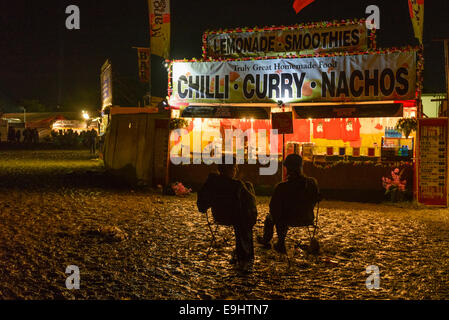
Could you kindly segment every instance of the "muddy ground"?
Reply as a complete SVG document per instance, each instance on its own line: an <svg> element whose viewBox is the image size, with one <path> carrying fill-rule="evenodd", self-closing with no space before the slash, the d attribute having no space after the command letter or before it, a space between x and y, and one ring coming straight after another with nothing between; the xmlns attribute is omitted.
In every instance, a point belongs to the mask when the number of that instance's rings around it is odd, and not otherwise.
<svg viewBox="0 0 449 320"><path fill-rule="evenodd" d="M255 245L256 262L252 273L244 275L238 272L228 262L233 246L233 233L229 228L221 227L216 230L219 247L211 246L211 236L205 216L196 211L196 193L186 197L164 196L157 190L135 190L104 175L101 160L91 158L87 151L1 151L0 157L0 298L5 299L449 299L449 211L444 209L430 209L411 204L370 204L329 201L322 202L319 212L319 239L322 250L319 256L309 255L293 246L299 241L307 242L308 236L306 229L290 229L287 242L288 257ZM66 268L71 264L80 268L81 290L66 290ZM368 276L365 268L374 264L380 269L380 289L368 290L365 283ZM261 234L269 197L258 197L259 218L254 234Z"/></svg>

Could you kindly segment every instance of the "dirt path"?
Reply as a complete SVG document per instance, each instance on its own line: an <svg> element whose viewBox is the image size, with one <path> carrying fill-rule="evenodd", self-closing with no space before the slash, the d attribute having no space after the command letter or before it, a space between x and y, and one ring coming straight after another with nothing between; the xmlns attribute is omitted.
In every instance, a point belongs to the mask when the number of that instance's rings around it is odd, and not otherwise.
<svg viewBox="0 0 449 320"><path fill-rule="evenodd" d="M232 232L223 226L217 231L221 248L210 248L210 236L205 217L196 211L196 194L181 198L140 191L106 189L94 181L86 182L85 178L101 171L99 161L91 160L87 153L55 152L53 164L45 152L31 156L17 152L13 155L0 154L0 298L79 299L342 299L449 299L449 210L416 208L411 205L397 206L323 201L320 211L320 241L323 251L318 258L306 255L298 249L293 249L294 241L307 239L307 231L294 229L289 232L287 245L289 249L290 267L286 257L256 245L256 261L253 273L243 276L232 269L228 262L233 246ZM81 273L81 290L73 291L65 289L65 270L68 265L78 265ZM366 268L371 264L380 268L380 290L366 289ZM261 234L269 198L259 197L259 219L254 234ZM32 172L39 172L41 179L48 175L48 181L35 180L19 190L17 181L33 177Z"/></svg>

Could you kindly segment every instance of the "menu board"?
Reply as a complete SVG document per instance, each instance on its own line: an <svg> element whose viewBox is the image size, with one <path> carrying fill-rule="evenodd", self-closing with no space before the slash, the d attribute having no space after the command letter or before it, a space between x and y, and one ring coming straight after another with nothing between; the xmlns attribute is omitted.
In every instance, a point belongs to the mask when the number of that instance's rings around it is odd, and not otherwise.
<svg viewBox="0 0 449 320"><path fill-rule="evenodd" d="M448 146L448 118L439 118L435 119L418 119L418 126L419 143L418 150L418 202L429 205L442 206L447 206L447 180L448 174L447 170L448 166L447 154Z"/></svg>
<svg viewBox="0 0 449 320"><path fill-rule="evenodd" d="M292 112L283 112L279 113L272 113L272 129L274 129L278 130L278 134L289 134L293 133L293 119Z"/></svg>

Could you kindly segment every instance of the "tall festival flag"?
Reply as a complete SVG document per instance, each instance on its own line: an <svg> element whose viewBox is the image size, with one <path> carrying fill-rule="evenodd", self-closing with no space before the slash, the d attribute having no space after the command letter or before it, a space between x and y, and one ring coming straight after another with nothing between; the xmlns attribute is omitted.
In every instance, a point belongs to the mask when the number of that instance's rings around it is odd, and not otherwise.
<svg viewBox="0 0 449 320"><path fill-rule="evenodd" d="M157 55L169 60L170 44L170 5L169 0L148 0L149 8L150 34L150 46L151 54Z"/></svg>
<svg viewBox="0 0 449 320"><path fill-rule="evenodd" d="M419 41L422 45L423 34L424 16L424 0L408 0L410 17L412 22L413 27L415 36Z"/></svg>
<svg viewBox="0 0 449 320"><path fill-rule="evenodd" d="M295 0L293 4L293 8L297 14L304 8L308 5L315 1L316 0Z"/></svg>
<svg viewBox="0 0 449 320"><path fill-rule="evenodd" d="M139 78L141 82L147 83L149 82L150 70L150 49L148 48L143 48L139 47L135 49L137 49L138 59L138 66Z"/></svg>

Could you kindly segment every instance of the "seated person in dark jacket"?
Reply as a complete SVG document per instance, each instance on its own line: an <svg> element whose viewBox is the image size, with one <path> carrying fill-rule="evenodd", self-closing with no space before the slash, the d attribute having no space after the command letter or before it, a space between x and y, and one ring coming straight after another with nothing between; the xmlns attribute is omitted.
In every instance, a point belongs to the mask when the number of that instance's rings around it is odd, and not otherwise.
<svg viewBox="0 0 449 320"><path fill-rule="evenodd" d="M302 169L302 157L296 154L289 154L286 158L283 164L287 170L287 181L278 184L275 189L269 205L270 211L265 220L263 237L258 236L257 240L267 248L271 247L270 242L273 236L273 230L275 225L278 238L278 242L274 245L274 249L282 253L286 253L285 240L289 227L313 225L314 221L314 206L321 198L316 180L313 178L304 176Z"/></svg>
<svg viewBox="0 0 449 320"><path fill-rule="evenodd" d="M249 271L252 266L254 258L253 235L252 229L256 222L257 218L257 211L253 185L248 182L243 182L234 178L237 171L237 164L220 164L218 167L218 173L211 173L202 188L198 193L197 205L200 212L206 213L209 208L211 208L215 223L221 225L234 226L236 246L231 263L237 263L238 268L244 271ZM222 163L226 160L223 158Z"/></svg>

